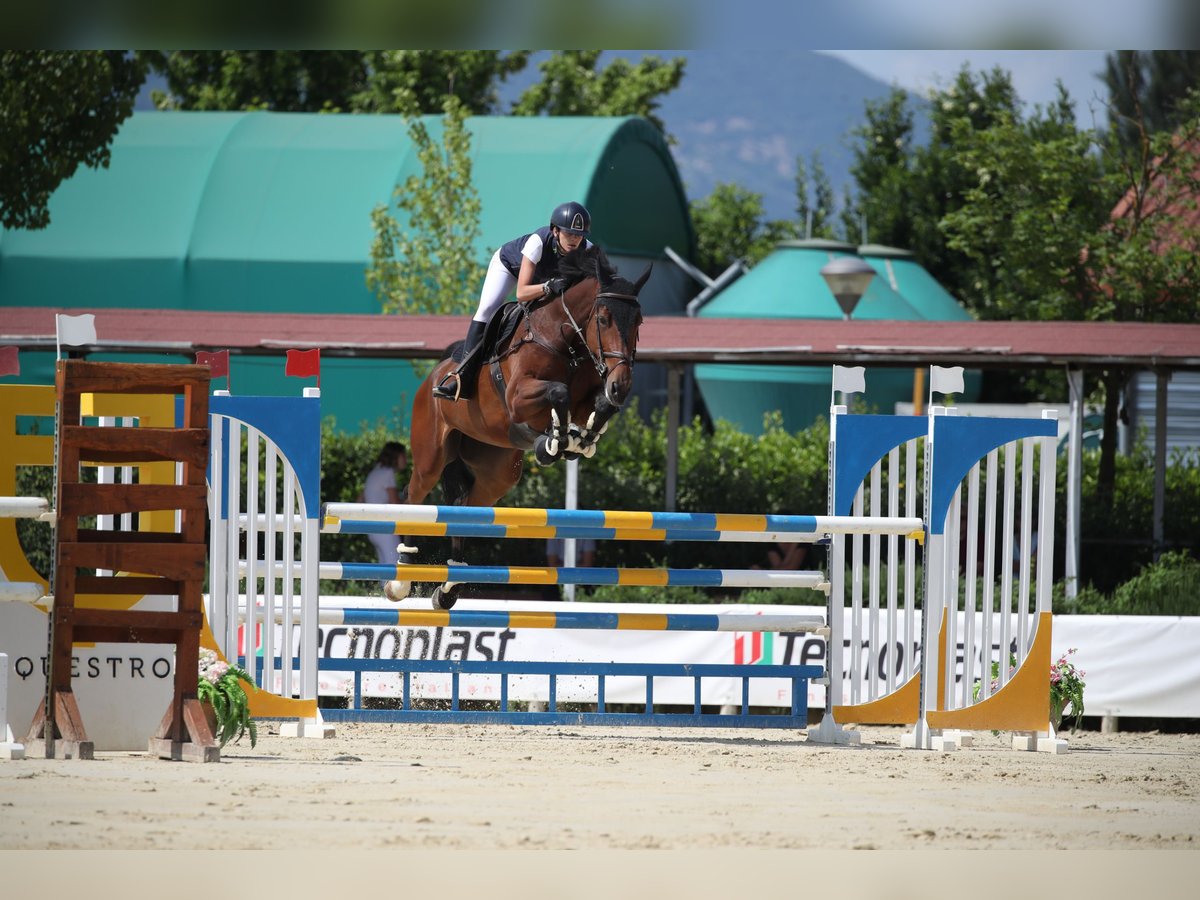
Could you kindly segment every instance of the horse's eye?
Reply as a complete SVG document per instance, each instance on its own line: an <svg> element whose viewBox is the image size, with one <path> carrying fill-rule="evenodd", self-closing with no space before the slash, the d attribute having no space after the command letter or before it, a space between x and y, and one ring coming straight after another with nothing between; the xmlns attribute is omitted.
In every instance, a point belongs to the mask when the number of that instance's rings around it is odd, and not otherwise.
<svg viewBox="0 0 1200 900"><path fill-rule="evenodd" d="M611 323L611 318L609 315L601 313L598 318L599 324L603 327L608 327Z"/></svg>

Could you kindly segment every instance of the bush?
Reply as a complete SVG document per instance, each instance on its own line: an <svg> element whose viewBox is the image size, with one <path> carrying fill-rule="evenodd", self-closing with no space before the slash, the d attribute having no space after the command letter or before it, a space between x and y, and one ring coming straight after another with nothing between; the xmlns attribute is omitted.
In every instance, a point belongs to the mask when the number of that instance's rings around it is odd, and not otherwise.
<svg viewBox="0 0 1200 900"><path fill-rule="evenodd" d="M1189 616L1200 615L1200 563L1186 551L1164 553L1157 562L1146 565L1137 575L1120 585L1109 594L1090 586L1083 588L1072 601L1065 600L1059 585L1054 602L1055 609L1064 613L1084 614Z"/></svg>

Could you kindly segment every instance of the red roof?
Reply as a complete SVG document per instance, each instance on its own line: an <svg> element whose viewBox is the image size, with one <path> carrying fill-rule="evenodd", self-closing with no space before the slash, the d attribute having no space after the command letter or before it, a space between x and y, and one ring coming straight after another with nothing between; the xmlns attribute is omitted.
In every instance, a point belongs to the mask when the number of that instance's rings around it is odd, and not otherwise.
<svg viewBox="0 0 1200 900"><path fill-rule="evenodd" d="M1200 368L1200 325L1109 322L1062 322L968 321L962 322L858 321L791 319L733 319L651 316L643 324L638 351L640 361L826 364L831 362L878 365L965 364L976 368L1011 365L1122 365ZM323 356L438 358L448 344L465 336L466 317L438 316L290 314L98 308L0 307L0 345L34 350L55 347L55 313L95 312L98 343L84 350L193 354L198 350L228 349L235 354L281 354L288 348L321 348Z"/></svg>

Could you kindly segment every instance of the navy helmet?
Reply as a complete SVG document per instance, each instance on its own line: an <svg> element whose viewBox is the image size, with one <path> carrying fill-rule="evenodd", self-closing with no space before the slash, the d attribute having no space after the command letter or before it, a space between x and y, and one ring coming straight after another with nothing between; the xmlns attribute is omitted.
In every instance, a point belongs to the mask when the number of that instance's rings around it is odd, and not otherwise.
<svg viewBox="0 0 1200 900"><path fill-rule="evenodd" d="M580 203L572 201L561 204L555 208L550 218L550 224L564 231L586 237L590 230L591 218L586 208Z"/></svg>

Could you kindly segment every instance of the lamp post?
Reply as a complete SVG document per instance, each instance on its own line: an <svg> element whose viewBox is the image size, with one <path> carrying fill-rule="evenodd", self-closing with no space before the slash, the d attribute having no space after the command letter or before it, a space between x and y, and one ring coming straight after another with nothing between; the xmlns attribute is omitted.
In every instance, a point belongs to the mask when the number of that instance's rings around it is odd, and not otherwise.
<svg viewBox="0 0 1200 900"><path fill-rule="evenodd" d="M844 320L849 321L854 310L876 273L869 263L856 256L842 256L832 260L820 269L820 274L828 285L843 313Z"/></svg>

